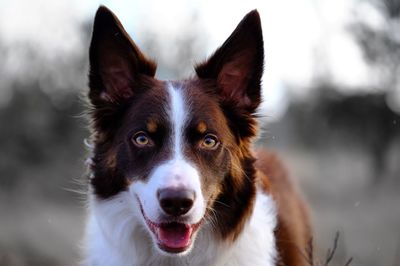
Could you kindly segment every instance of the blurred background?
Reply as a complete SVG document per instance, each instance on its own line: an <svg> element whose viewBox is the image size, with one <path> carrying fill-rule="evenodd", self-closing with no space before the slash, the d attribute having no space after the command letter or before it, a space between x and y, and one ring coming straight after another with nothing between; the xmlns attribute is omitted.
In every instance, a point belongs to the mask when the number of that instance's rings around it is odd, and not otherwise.
<svg viewBox="0 0 400 266"><path fill-rule="evenodd" d="M400 0L296 0L230 1L136 0L102 1L0 0L0 265L77 265L85 217L84 195L74 192L83 188L78 184L86 179L84 161L88 153L82 141L89 136L84 110L84 96L87 90L88 48L93 17L98 6L103 3L117 14L127 30L144 52L158 61L158 77L162 79L177 79L193 75L193 64L206 58L224 41L246 13L256 7L261 13L266 51L265 74L263 80L265 101L261 109L263 133L257 142L278 152L311 205L315 230L314 236L316 257L323 263L328 250L332 249L336 232L340 233L334 258L330 265L343 265L353 256L352 265L400 265Z"/></svg>

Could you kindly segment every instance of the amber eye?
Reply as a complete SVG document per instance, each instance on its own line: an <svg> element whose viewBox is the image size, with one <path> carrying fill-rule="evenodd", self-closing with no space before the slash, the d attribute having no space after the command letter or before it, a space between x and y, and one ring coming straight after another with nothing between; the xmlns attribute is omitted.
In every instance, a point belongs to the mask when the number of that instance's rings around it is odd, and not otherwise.
<svg viewBox="0 0 400 266"><path fill-rule="evenodd" d="M141 132L136 133L132 138L135 145L139 147L149 146L153 144L152 143L150 139L147 135L146 133L141 131Z"/></svg>
<svg viewBox="0 0 400 266"><path fill-rule="evenodd" d="M212 150L217 148L219 143L218 140L218 139L215 135L209 134L207 134L204 138L201 144L202 149L203 148Z"/></svg>

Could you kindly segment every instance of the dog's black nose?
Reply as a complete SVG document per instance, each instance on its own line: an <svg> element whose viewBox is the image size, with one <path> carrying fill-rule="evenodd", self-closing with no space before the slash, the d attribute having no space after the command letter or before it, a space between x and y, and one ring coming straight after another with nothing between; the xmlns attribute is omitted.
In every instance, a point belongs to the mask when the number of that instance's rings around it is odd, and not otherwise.
<svg viewBox="0 0 400 266"><path fill-rule="evenodd" d="M174 188L167 188L158 190L157 196L161 207L164 212L169 215L176 216L184 215L192 208L195 198L195 193L193 190Z"/></svg>

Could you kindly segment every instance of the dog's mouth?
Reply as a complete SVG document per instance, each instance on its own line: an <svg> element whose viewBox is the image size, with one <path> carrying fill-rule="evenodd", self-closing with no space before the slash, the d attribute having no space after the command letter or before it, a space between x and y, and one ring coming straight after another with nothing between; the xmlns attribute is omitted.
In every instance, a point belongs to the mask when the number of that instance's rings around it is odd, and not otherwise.
<svg viewBox="0 0 400 266"><path fill-rule="evenodd" d="M199 227L200 223L192 225L178 222L172 222L156 224L151 221L145 217L146 223L157 239L157 243L160 249L170 253L180 253L185 251L191 246L192 242L192 237Z"/></svg>
<svg viewBox="0 0 400 266"><path fill-rule="evenodd" d="M195 224L191 224L185 223L178 221L170 221L166 222L156 223L150 220L145 214L140 203L140 208L145 221L148 227L155 237L156 238L158 247L162 250L169 253L182 253L190 248L193 240L193 237L196 233L200 226L202 221Z"/></svg>

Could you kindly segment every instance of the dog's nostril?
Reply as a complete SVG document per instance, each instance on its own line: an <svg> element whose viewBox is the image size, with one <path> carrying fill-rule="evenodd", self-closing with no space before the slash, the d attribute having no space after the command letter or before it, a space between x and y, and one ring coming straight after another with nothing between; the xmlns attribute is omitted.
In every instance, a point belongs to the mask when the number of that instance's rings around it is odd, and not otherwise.
<svg viewBox="0 0 400 266"><path fill-rule="evenodd" d="M157 194L160 205L163 211L167 214L175 216L185 215L192 207L195 199L195 191L186 189L167 188L159 190Z"/></svg>

